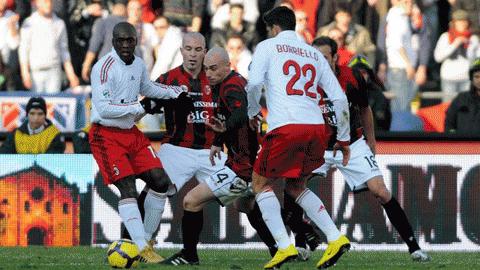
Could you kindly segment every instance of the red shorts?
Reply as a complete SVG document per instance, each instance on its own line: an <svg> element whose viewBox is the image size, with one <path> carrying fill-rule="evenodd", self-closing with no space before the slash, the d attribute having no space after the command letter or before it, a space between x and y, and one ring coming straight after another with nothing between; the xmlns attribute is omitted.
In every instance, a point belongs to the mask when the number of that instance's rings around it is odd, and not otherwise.
<svg viewBox="0 0 480 270"><path fill-rule="evenodd" d="M315 125L311 124L290 124L278 128L271 131L265 135L254 166L254 171L260 175L269 178L278 178L282 177L291 178L297 178L307 176L314 170L320 167L324 162L323 156L327 145L328 139L327 133L324 124L319 124Z"/></svg>
<svg viewBox="0 0 480 270"><path fill-rule="evenodd" d="M156 168L163 168L159 158L156 156L155 152L151 146L150 142L140 130L135 126L130 129L123 129L112 127L107 127L96 124L93 124L89 132L89 141L92 153L98 165L106 185L111 184L120 179L133 175L137 175L149 170Z"/></svg>

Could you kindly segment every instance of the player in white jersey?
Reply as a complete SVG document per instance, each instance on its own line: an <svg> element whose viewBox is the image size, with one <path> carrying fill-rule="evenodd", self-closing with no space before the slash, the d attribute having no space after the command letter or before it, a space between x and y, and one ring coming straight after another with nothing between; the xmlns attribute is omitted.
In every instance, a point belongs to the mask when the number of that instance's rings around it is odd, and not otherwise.
<svg viewBox="0 0 480 270"><path fill-rule="evenodd" d="M320 51L325 57L336 74L342 85L345 85L346 94L349 101L351 119L350 123L352 131L358 134L351 134L352 142L350 146L351 150L351 157L347 166L342 165L341 156L334 157L333 152L328 148L325 154L325 163L313 172L325 177L329 169L334 165L341 172L350 188L355 193L368 190L376 197L384 209L391 223L397 230L402 238L408 246L412 259L416 261L429 261L430 257L425 252L421 250L415 237L412 228L404 211L396 199L386 187L382 174L378 167L375 157L375 145L376 145L372 112L368 103L367 88L366 84L357 82L364 80L358 69L359 65L364 69L371 69L366 59L360 56L355 57L351 64L357 67L352 69L352 76L344 76L349 67L337 67L337 45L335 41L327 37L319 37L313 41L312 45ZM354 87L350 80L355 80L358 87ZM326 118L330 117L328 114L329 109L325 108ZM329 102L325 102L324 106L329 106ZM333 119L330 119L329 123L334 123ZM334 125L331 129L335 130Z"/></svg>
<svg viewBox="0 0 480 270"><path fill-rule="evenodd" d="M323 163L323 155L328 138L319 104L320 97L318 86L326 90L334 105L339 127L335 149L343 152L344 165L348 164L349 152L349 115L347 99L324 57L315 49L298 39L295 32L295 14L287 7L278 7L264 14L264 20L272 37L257 45L249 71L249 82L247 88L249 108L248 113L253 129L257 122L255 118L260 111L259 101L262 87L266 87L266 101L269 114L267 118L268 130L263 141L255 163L252 178L252 186L264 220L277 243L278 250L274 257L263 268L272 269L297 256L298 252L291 243L280 215L280 204L273 190L278 187L273 179L280 178L288 178L285 189L290 194L320 229L326 234L329 246L323 257L316 266L320 268L332 265L350 246L349 240L339 232L319 198L306 187L304 178Z"/></svg>
<svg viewBox="0 0 480 270"><path fill-rule="evenodd" d="M171 182L164 170L149 141L145 136L133 123L146 112L138 100L139 95L158 98L177 98L177 100L189 100L181 87L176 87L153 83L149 79L144 62L133 54L137 41L136 29L128 22L121 22L114 27L112 43L114 49L95 64L91 73L92 91L92 114L91 119L92 125L89 135L89 141L93 155L98 165L104 180L105 184L114 184L120 192L121 197L118 208L121 217L133 240L139 248L141 260L148 263L158 263L164 259L156 253L148 242L159 225L166 199L166 193ZM145 201L145 221L143 223L136 199L137 195L135 181L137 177L144 180L149 188Z"/></svg>

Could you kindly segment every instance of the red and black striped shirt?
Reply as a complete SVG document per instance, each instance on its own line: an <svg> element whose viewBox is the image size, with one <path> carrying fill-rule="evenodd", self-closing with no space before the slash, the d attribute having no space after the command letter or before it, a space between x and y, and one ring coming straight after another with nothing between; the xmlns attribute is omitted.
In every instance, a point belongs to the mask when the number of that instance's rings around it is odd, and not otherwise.
<svg viewBox="0 0 480 270"><path fill-rule="evenodd" d="M156 81L163 84L180 86L185 85L188 89L189 95L192 99L194 103L194 112L188 116L186 126L175 124L175 108L172 103L168 103L165 107L165 118L167 133L162 143L169 143L180 146L195 149L209 149L213 142L215 132L204 124L213 114L217 104L205 73L203 70L200 72L197 79L193 78L181 65L160 76Z"/></svg>
<svg viewBox="0 0 480 270"><path fill-rule="evenodd" d="M350 121L350 143L354 142L363 136L363 126L361 122L361 108L369 107L368 100L368 96L366 83L361 75L357 70L353 70L347 66L337 66L336 76L342 88L345 92L349 103ZM328 96L324 93L322 93L322 99L320 103L326 123L331 127L331 134L327 149L331 150L336 142L335 113L333 109L333 104L328 100Z"/></svg>
<svg viewBox="0 0 480 270"><path fill-rule="evenodd" d="M253 166L259 145L258 134L250 129L248 124L247 99L245 88L247 81L238 73L232 71L221 83L213 87L214 92L219 94L217 101L218 106L215 112L216 117L225 121L227 131L221 134L216 133L214 145L219 146L225 144L228 150L228 156L225 164L235 172L240 177L245 180L250 181L253 170Z"/></svg>

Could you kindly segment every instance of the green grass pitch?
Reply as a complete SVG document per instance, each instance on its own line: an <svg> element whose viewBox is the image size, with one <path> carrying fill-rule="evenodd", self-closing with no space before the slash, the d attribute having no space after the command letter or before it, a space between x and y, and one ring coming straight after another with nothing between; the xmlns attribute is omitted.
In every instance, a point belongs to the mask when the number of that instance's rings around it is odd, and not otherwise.
<svg viewBox="0 0 480 270"><path fill-rule="evenodd" d="M62 248L30 247L26 248L0 248L0 270L21 269L59 269L78 269L82 270L111 269L106 262L106 249L86 247ZM329 268L333 270L350 269L367 269L371 270L382 269L468 269L480 269L480 252L429 252L433 260L428 263L414 263L407 252L369 252L352 250L343 256L336 266ZM180 266L148 265L142 264L135 269L173 269L180 270L185 269L200 270L205 269L220 270L263 269L262 265L270 259L266 250L213 250L200 250L201 266ZM323 251L317 250L308 262L293 262L282 265L281 270L316 269L315 266ZM170 256L175 250L160 250L159 253L163 256Z"/></svg>

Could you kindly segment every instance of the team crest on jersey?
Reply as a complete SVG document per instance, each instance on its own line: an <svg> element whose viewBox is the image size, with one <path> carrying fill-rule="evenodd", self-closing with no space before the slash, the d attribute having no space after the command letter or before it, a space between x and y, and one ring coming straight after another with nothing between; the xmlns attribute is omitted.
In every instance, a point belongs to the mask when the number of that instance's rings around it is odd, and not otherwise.
<svg viewBox="0 0 480 270"><path fill-rule="evenodd" d="M109 98L110 96L110 91L108 89L104 89L102 95L103 93L104 98Z"/></svg>
<svg viewBox="0 0 480 270"><path fill-rule="evenodd" d="M204 92L206 95L210 95L212 91L210 86L208 85L207 84L204 88Z"/></svg>
<svg viewBox="0 0 480 270"><path fill-rule="evenodd" d="M121 173L120 172L117 166L114 164L113 167L113 171L116 176L117 176Z"/></svg>
<svg viewBox="0 0 480 270"><path fill-rule="evenodd" d="M183 91L184 92L188 92L188 88L189 89L186 85L180 85L180 87Z"/></svg>

